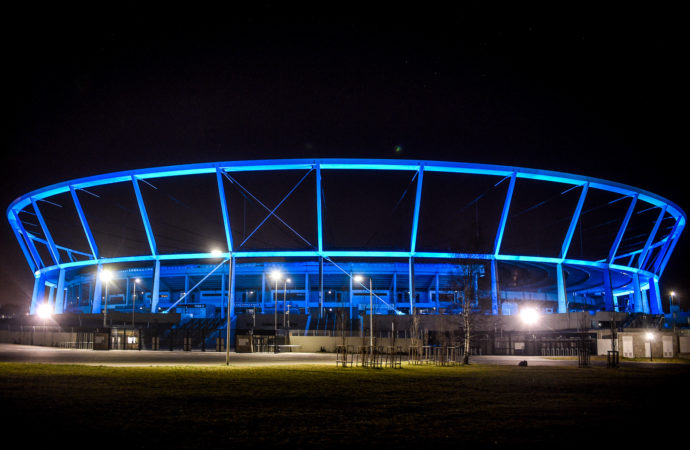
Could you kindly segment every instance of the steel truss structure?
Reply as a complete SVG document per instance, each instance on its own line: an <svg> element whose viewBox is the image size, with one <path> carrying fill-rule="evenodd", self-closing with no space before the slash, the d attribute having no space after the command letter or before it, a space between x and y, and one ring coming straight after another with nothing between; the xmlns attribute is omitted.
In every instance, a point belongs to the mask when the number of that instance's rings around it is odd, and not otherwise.
<svg viewBox="0 0 690 450"><path fill-rule="evenodd" d="M110 293L121 300L105 299L108 308L122 308L140 298L139 307L154 312L204 310L203 316L225 316L225 300L229 298L230 315L258 309L262 312L295 309L306 313L336 306L348 308L352 318L354 309L367 310L370 295L368 281L354 281L353 274L364 273L373 281L374 314L407 314L416 312L457 313L458 292L451 279L459 275L490 280L485 296L491 300L487 314L511 313L501 306L522 299L552 301L554 314L567 312L576 294L600 298L594 308L662 314L659 280L686 224L686 214L673 203L653 193L614 182L577 175L526 168L453 162L345 159L292 159L205 163L136 170L87 177L40 188L15 200L7 209L7 218L35 278L31 314L43 303L49 302L57 313L72 311L99 313L103 310L102 282L97 275L107 266L118 267L114 279L122 285ZM329 247L324 240L322 174L340 171L399 172L412 176L410 195L414 197L409 238L403 249L386 250L363 248L343 250ZM419 248L420 215L425 179L435 173L497 177L505 192L490 252L435 251ZM171 253L158 250L156 230L151 224L140 186L160 179L204 174L215 178L226 247L219 254L209 251ZM564 186L564 192L580 192L557 255L509 254L501 250L516 187L527 179ZM111 257L101 253L77 193L110 184L130 185L135 198L148 249L147 254ZM628 202L623 216L618 219L618 230L605 258L596 260L568 257L587 197L597 190L617 195L616 202ZM73 249L56 243L41 212L42 202L50 203L58 194L70 195L89 251ZM305 172L297 184L275 206L267 206L234 178L239 173L268 172L297 171ZM315 179L312 220L316 229L316 242L310 242L279 216L278 209L308 175ZM229 211L236 206L228 203L225 188L231 181L265 209L265 217L241 243L234 242ZM271 218L291 230L308 248L244 249L243 244ZM501 287L499 272L500 265L542 271L556 282L552 293L539 289ZM634 212L641 210L657 213L652 230L633 248L622 254L618 251ZM288 285L268 280L269 271L276 267L293 276L287 305ZM25 216L35 217L40 233L27 231ZM204 283L204 289L190 302L192 290ZM145 279L138 287L131 284L134 278Z"/></svg>

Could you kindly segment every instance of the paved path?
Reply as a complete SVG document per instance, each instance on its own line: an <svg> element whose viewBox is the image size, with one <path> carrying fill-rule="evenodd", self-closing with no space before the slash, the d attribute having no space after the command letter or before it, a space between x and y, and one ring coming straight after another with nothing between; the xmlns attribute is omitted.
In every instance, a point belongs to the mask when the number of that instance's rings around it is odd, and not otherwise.
<svg viewBox="0 0 690 450"><path fill-rule="evenodd" d="M158 351L113 350L109 351L79 350L9 344L0 344L0 362L44 363L125 366L176 365L226 365L226 352L205 351L207 352L195 351L191 352L162 350ZM335 353L238 353L230 352L230 365L248 365L252 366L284 364L316 364L335 365ZM577 359L552 359L535 356L513 356L483 355L470 357L470 364L517 365L519 361L526 360L529 366L577 366ZM651 364L642 362L629 362L621 363L626 365L667 366L661 360ZM593 361L591 365L604 366L606 361Z"/></svg>

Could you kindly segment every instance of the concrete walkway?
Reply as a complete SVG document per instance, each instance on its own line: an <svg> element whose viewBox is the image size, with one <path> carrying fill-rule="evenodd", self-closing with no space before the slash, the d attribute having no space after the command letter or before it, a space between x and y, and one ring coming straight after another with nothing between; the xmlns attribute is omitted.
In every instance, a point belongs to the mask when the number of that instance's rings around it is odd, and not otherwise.
<svg viewBox="0 0 690 450"><path fill-rule="evenodd" d="M8 344L0 344L0 362L99 365L122 366L181 365L198 365L215 366L226 365L226 352L205 351L207 352L195 351L191 352L163 350L157 351L116 350L106 351L82 350ZM303 364L312 364L335 365L336 354L330 353L238 353L230 352L230 364L236 366L249 366ZM509 365L517 365L519 361L526 360L529 366L577 366L577 359L554 359L535 356L516 356L482 355L470 357L470 364ZM646 362L622 362L623 365L666 366L662 359L652 363ZM605 366L605 361L592 360L592 366Z"/></svg>

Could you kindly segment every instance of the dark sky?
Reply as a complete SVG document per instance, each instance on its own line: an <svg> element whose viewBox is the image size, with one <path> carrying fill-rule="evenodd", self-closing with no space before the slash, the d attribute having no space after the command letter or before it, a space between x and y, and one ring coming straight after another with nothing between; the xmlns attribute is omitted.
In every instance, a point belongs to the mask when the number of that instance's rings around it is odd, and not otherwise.
<svg viewBox="0 0 690 450"><path fill-rule="evenodd" d="M164 165L225 160L307 157L350 157L428 159L503 164L562 171L607 179L636 186L668 198L687 211L689 207L680 157L686 142L679 105L687 104L687 72L682 66L687 53L678 11L604 8L584 2L553 10L541 8L507 10L500 5L427 11L338 11L327 14L282 11L268 4L253 11L144 10L127 5L107 10L77 8L48 10L20 9L8 11L2 32L3 96L8 115L2 144L3 208L18 196L51 183L105 172ZM30 296L33 278L8 225L1 234L3 303L25 301ZM686 279L687 237L682 237L660 286L664 292L674 288L683 299L688 287Z"/></svg>

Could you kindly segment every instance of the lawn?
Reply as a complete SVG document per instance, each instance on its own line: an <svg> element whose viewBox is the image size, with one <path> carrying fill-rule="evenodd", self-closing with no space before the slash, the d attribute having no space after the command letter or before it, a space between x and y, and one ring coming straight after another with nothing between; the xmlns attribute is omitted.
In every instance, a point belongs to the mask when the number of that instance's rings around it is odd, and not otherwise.
<svg viewBox="0 0 690 450"><path fill-rule="evenodd" d="M116 367L27 364L0 364L0 394L4 440L17 433L27 445L66 443L82 447L109 448L245 448L333 446L391 446L398 447L472 444L479 447L520 447L525 444L571 448L603 441L631 445L646 435L663 436L666 442L680 432L681 417L671 409L675 405L687 405L690 366L601 368L489 366L473 365L464 367L406 366L401 369L340 368L320 366L236 367Z"/></svg>

